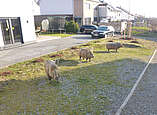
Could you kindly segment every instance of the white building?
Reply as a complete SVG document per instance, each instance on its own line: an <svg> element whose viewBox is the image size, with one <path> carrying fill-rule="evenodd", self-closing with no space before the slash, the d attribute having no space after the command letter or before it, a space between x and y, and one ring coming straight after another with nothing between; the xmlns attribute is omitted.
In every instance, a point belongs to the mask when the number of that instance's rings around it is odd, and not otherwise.
<svg viewBox="0 0 157 115"><path fill-rule="evenodd" d="M33 1L31 0L2 0L0 4L0 47L5 47L3 46L12 44L21 43L19 44L23 43L28 42L35 40L36 40L35 29L34 24L33 7Z"/></svg>
<svg viewBox="0 0 157 115"><path fill-rule="evenodd" d="M116 8L111 5L107 3L101 3L103 4L99 4L96 9L96 17L98 17L98 20L96 21L100 22L102 20L117 21L122 21L126 20L124 21L129 20L134 20L134 16L124 9L120 7L116 7Z"/></svg>
<svg viewBox="0 0 157 115"><path fill-rule="evenodd" d="M87 24L92 24L92 23L94 20L94 8L100 3L99 0L36 0L36 1L40 8L40 12L41 14L39 15L46 15L53 16L51 15L62 16L71 16L75 18L75 20L76 20L80 23L84 25Z"/></svg>

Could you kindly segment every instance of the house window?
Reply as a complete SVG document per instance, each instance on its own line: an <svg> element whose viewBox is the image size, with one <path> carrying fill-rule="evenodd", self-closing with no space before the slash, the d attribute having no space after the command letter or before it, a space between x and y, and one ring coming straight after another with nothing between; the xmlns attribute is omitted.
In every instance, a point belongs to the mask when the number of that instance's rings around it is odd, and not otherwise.
<svg viewBox="0 0 157 115"><path fill-rule="evenodd" d="M85 3L85 8L90 10L91 6L90 7L90 3Z"/></svg>

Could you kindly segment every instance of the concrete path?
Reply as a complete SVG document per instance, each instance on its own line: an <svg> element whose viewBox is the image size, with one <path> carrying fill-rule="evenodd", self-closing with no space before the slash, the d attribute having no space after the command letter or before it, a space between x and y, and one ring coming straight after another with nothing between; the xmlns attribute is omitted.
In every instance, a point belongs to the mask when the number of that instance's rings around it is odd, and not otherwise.
<svg viewBox="0 0 157 115"><path fill-rule="evenodd" d="M127 104L123 109L121 113L121 115L157 115L157 51L152 61L145 72L142 78L134 92L132 96L129 100Z"/></svg>
<svg viewBox="0 0 157 115"><path fill-rule="evenodd" d="M0 51L0 68L2 68L16 63L31 59L37 57L57 51L67 48L77 45L81 44L86 43L92 40L90 35L76 35L70 38L66 38L54 39L39 40L35 43L20 47L7 50Z"/></svg>

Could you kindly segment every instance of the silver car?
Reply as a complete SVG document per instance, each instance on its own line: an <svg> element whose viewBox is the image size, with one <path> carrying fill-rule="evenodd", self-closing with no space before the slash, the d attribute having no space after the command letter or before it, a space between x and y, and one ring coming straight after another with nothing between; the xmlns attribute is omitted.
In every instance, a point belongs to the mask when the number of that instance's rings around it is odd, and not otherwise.
<svg viewBox="0 0 157 115"><path fill-rule="evenodd" d="M115 29L111 26L99 26L97 30L95 30L91 33L92 37L93 38L97 37L101 38L105 38L109 35L114 36Z"/></svg>

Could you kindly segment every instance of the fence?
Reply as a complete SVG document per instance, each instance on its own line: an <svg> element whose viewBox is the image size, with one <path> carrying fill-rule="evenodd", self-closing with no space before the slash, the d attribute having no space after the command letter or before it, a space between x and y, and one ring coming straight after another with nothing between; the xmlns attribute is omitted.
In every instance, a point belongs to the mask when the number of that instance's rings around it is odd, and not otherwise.
<svg viewBox="0 0 157 115"><path fill-rule="evenodd" d="M65 27L66 20L67 21L73 20L73 17L71 16L53 16L49 15L51 16L47 16L39 15L41 16L36 16L34 17L35 23L35 27L36 31L40 26L42 32L45 33L62 33L66 32ZM43 30L42 27L42 21L44 20L48 20L49 21L48 28L47 30Z"/></svg>

